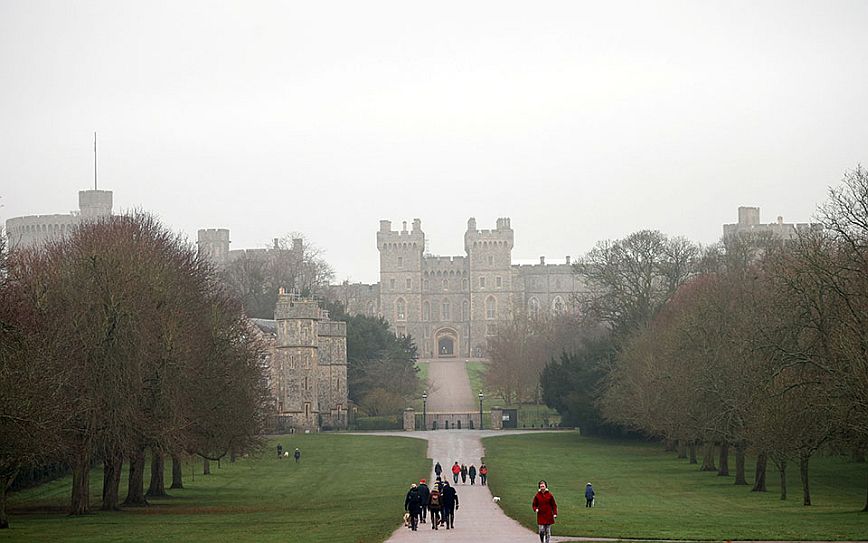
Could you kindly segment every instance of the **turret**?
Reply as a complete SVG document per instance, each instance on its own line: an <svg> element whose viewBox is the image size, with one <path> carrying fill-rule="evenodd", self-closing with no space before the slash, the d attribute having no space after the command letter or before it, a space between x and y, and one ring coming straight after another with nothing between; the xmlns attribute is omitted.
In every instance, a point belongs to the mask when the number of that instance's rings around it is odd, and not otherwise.
<svg viewBox="0 0 868 543"><path fill-rule="evenodd" d="M197 235L197 240L198 254L202 257L207 259L217 266L224 266L227 262L230 243L230 235L228 229L199 229Z"/></svg>
<svg viewBox="0 0 868 543"><path fill-rule="evenodd" d="M79 191L79 208L81 217L85 220L111 215L112 211L112 191L102 190L86 190L84 191Z"/></svg>

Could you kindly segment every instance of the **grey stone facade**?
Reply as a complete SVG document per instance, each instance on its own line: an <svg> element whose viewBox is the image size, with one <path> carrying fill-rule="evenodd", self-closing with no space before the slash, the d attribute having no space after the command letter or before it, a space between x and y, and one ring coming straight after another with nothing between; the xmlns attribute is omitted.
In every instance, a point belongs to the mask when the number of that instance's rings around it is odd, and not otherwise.
<svg viewBox="0 0 868 543"><path fill-rule="evenodd" d="M485 356L488 338L496 332L498 324L509 318L514 308L522 307L533 313L567 311L581 285L572 273L568 257L565 264L545 264L543 257L538 265L517 265L512 262L514 235L509 218L499 218L493 230L480 230L471 217L464 236L465 255L448 257L425 254L425 235L417 218L408 231L406 221L400 231L393 230L390 221L382 220L377 235L377 245L380 255L380 282L375 285L353 284L333 285L329 295L343 303L350 314L380 315L388 321L398 335L412 335L422 357Z"/></svg>
<svg viewBox="0 0 868 543"><path fill-rule="evenodd" d="M269 345L267 356L269 371L269 381L281 429L317 430L322 427L335 428L347 428L347 372L346 323L329 320L328 313L321 309L316 301L281 293L276 306L274 320L253 320L266 337Z"/></svg>
<svg viewBox="0 0 868 543"><path fill-rule="evenodd" d="M738 222L734 224L723 224L723 236L726 237L745 233L768 234L772 235L778 238L786 240L795 239L800 231L812 229L822 228L822 225L817 223L784 223L781 216L777 216L777 221L773 223L763 224L760 221L760 208L742 206L738 208Z"/></svg>

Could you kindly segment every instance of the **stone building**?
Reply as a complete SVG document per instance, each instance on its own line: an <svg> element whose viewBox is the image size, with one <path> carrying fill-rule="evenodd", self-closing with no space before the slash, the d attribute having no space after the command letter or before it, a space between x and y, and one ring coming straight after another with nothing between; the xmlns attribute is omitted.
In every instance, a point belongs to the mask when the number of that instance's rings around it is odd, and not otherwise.
<svg viewBox="0 0 868 543"><path fill-rule="evenodd" d="M263 260L278 253L285 254L286 257L301 259L303 254L303 240L294 238L289 249L280 248L280 239L274 238L272 248L236 249L230 249L230 230L223 228L217 229L199 229L197 233L197 249L200 255L204 255L219 268L240 259L247 258L253 260Z"/></svg>
<svg viewBox="0 0 868 543"><path fill-rule="evenodd" d="M742 206L738 208L738 222L734 224L723 224L723 236L727 237L739 234L749 233L762 234L769 234L781 239L788 240L795 239L800 231L812 229L822 228L822 225L817 223L783 223L783 216L778 216L776 222L765 224L760 223L760 208Z"/></svg>
<svg viewBox="0 0 868 543"><path fill-rule="evenodd" d="M347 428L347 370L346 323L330 320L327 312L321 309L316 301L280 292L276 306L274 320L252 319L266 339L270 386L275 405L278 430L316 430L322 428Z"/></svg>
<svg viewBox="0 0 868 543"><path fill-rule="evenodd" d="M484 356L488 338L495 334L498 323L508 319L516 307L526 308L531 313L564 311L571 307L574 294L582 287L571 269L568 256L563 264L546 264L543 256L538 265L515 265L512 259L514 236L509 217L497 219L495 229L478 230L475 218L470 218L464 237L465 255L445 257L426 254L424 233L419 219L414 219L409 230L405 221L400 231L393 230L389 220L381 220L376 243L380 254L380 281L377 285L350 284L332 285L330 295L343 303L351 314L381 315L388 321L398 335L412 335L422 357Z"/></svg>
<svg viewBox="0 0 868 543"><path fill-rule="evenodd" d="M46 242L61 239L84 221L112 214L112 192L105 190L85 190L79 192L79 211L65 214L37 215L9 218L6 222L6 234L10 249L38 246Z"/></svg>

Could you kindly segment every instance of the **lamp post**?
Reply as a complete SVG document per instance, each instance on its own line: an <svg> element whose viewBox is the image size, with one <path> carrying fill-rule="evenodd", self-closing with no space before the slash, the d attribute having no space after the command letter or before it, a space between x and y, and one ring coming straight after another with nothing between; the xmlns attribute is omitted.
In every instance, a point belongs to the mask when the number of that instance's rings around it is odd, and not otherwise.
<svg viewBox="0 0 868 543"><path fill-rule="evenodd" d="M483 428L483 403L484 395L482 391L480 390L478 394L479 402L479 410L480 418L479 429L482 430Z"/></svg>
<svg viewBox="0 0 868 543"><path fill-rule="evenodd" d="M427 397L428 399L427 391L426 391L422 393L423 407L423 430L427 430Z"/></svg>

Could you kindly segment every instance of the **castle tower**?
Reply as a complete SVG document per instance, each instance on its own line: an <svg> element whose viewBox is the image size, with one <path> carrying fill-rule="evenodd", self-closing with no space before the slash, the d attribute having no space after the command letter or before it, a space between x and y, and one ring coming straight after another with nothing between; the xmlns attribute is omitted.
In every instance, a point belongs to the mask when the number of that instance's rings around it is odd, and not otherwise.
<svg viewBox="0 0 868 543"><path fill-rule="evenodd" d="M199 229L197 235L197 240L198 254L212 262L215 265L219 267L225 266L228 261L229 248L230 244L230 235L228 229Z"/></svg>
<svg viewBox="0 0 868 543"><path fill-rule="evenodd" d="M495 230L477 230L475 218L470 218L464 238L467 256L470 297L470 336L469 340L472 357L484 352L488 337L495 333L498 321L507 319L513 299L513 285L511 252L514 244L514 233L511 227L509 218L498 218Z"/></svg>
<svg viewBox="0 0 868 543"><path fill-rule="evenodd" d="M329 427L335 429L345 429L347 425L347 405L348 401L347 376L346 322L328 320L327 312L322 311L323 320L318 321L318 359L319 365L318 406L323 427Z"/></svg>
<svg viewBox="0 0 868 543"><path fill-rule="evenodd" d="M277 399L284 405L283 411L293 417L292 426L302 429L316 430L319 426L319 388L320 372L318 354L318 324L322 317L321 310L315 300L297 298L292 295L280 292L275 310L276 332L277 336L275 351L277 367L283 368L286 381L284 389L287 397Z"/></svg>
<svg viewBox="0 0 868 543"><path fill-rule="evenodd" d="M377 234L377 246L380 253L380 285L381 309L385 318L393 324L397 335L411 335L421 338L419 325L421 312L422 270L422 260L425 244L425 238L419 219L413 219L411 232L407 230L407 223L404 221L402 231L391 230L391 222L387 220L380 220L380 229Z"/></svg>
<svg viewBox="0 0 868 543"><path fill-rule="evenodd" d="M108 216L112 214L112 191L102 190L85 190L79 192L79 205L80 215L83 220L89 220L104 216Z"/></svg>

